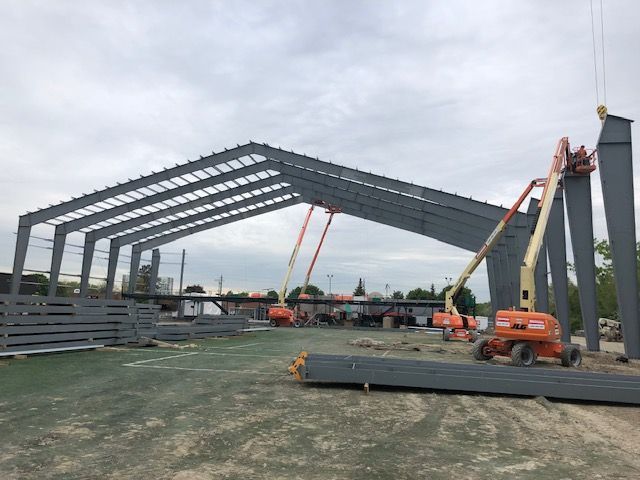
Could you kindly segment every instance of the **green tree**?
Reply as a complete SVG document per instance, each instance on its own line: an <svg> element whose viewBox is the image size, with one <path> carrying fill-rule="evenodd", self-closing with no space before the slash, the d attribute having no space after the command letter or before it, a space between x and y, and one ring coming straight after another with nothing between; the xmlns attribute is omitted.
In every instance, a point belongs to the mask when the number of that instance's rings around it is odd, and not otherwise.
<svg viewBox="0 0 640 480"><path fill-rule="evenodd" d="M278 298L279 295L277 291L273 290L269 290L267 293L267 297L270 298Z"/></svg>
<svg viewBox="0 0 640 480"><path fill-rule="evenodd" d="M204 289L201 285L197 284L193 284L195 285L188 285L184 290L185 293L206 293Z"/></svg>
<svg viewBox="0 0 640 480"><path fill-rule="evenodd" d="M394 291L392 294L392 298L395 299L404 299L404 295L402 291Z"/></svg>
<svg viewBox="0 0 640 480"><path fill-rule="evenodd" d="M484 316L489 317L492 313L492 309L491 302L482 302L484 303L480 303L476 304L475 314L478 316Z"/></svg>
<svg viewBox="0 0 640 480"><path fill-rule="evenodd" d="M324 295L324 292L318 287L312 284L309 284L306 289L305 293L312 296L319 295ZM302 286L298 286L291 290L286 298L298 298L302 289Z"/></svg>
<svg viewBox="0 0 640 480"><path fill-rule="evenodd" d="M409 291L406 296L406 299L411 300L429 300L430 298L430 291L426 290L419 287Z"/></svg>
<svg viewBox="0 0 640 480"><path fill-rule="evenodd" d="M355 296L363 296L366 294L364 282L363 282L362 278L359 278L359 281L357 286L353 294Z"/></svg>
<svg viewBox="0 0 640 480"><path fill-rule="evenodd" d="M138 272L138 277L135 285L134 292L139 290L146 293L149 292L149 288L151 275L151 264L140 265Z"/></svg>
<svg viewBox="0 0 640 480"><path fill-rule="evenodd" d="M49 277L43 274L37 273L32 275L31 275L33 283L37 284L36 285L36 290L35 295L47 295L49 286Z"/></svg>

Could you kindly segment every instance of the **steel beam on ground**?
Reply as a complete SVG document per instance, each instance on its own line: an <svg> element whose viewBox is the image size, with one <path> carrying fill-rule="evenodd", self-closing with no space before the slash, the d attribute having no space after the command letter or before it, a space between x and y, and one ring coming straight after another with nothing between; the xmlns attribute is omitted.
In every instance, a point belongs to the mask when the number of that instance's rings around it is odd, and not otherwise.
<svg viewBox="0 0 640 480"><path fill-rule="evenodd" d="M615 279L619 314L622 323L625 352L629 358L640 358L640 304L638 288L634 197L632 153L631 120L607 114L603 125L598 143L598 156L600 176Z"/></svg>
<svg viewBox="0 0 640 480"><path fill-rule="evenodd" d="M546 234L549 262L556 309L556 317L561 326L563 342L570 342L569 302L568 299L568 286L564 213L563 191L559 188L555 194L549 216Z"/></svg>
<svg viewBox="0 0 640 480"><path fill-rule="evenodd" d="M538 396L572 400L640 404L640 382L637 376L587 372L569 369L528 368L490 365L464 364L345 355L330 355L309 353L301 366L297 370L303 382L321 382L402 387L509 395Z"/></svg>
<svg viewBox="0 0 640 480"><path fill-rule="evenodd" d="M593 235L591 188L590 175L572 175L568 173L564 177L565 199L575 267L580 306L587 347L589 351L599 351L599 332L597 308L596 281Z"/></svg>

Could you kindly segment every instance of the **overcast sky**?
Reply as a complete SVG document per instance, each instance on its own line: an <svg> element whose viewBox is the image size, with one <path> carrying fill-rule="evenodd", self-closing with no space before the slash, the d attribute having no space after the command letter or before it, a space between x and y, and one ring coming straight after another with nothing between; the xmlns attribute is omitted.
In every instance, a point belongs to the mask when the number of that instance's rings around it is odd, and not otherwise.
<svg viewBox="0 0 640 480"><path fill-rule="evenodd" d="M531 178L545 176L558 137L568 135L574 145L595 146L600 125L597 115L589 1L505 1L294 2L45 1L5 0L0 5L0 158L1 166L0 271L11 270L18 215L144 173L252 140L281 146L338 163L509 206ZM408 290L417 286L443 288L446 277L457 277L472 254L427 238L340 214L335 220L311 282L328 291L328 274L333 274L333 292L352 292L360 276L366 279L368 291ZM217 288L217 277L224 275L224 290L278 289L306 207L298 206L209 231L164 246L160 275L178 277L177 252L187 249L186 282ZM610 113L640 119L640 54L640 2L604 0L607 101ZM290 286L300 285L325 219L319 212L314 218ZM48 271L51 254L46 241L32 239L26 268ZM606 236L598 174L593 183L595 231L598 237ZM481 301L489 299L486 270L481 266L469 283ZM80 273L80 249L68 246L61 271L73 274ZM98 253L92 275L106 277L106 255ZM640 209L640 169L636 161L636 215ZM33 234L52 238L51 227L40 227ZM82 235L71 235L69 244L82 244ZM126 258L121 257L119 277L125 272ZM636 123L634 157L639 158ZM599 1L593 3L599 21Z"/></svg>

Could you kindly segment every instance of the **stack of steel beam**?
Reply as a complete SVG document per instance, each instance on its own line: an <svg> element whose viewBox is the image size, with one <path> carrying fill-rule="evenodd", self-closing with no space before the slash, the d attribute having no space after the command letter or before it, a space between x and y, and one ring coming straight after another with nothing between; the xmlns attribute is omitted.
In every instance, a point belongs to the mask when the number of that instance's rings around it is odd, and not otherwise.
<svg viewBox="0 0 640 480"><path fill-rule="evenodd" d="M605 402L640 404L640 376L586 372L572 369L526 368L480 364L458 364L438 362L344 355L310 354L302 352L290 370L296 377L305 382L322 382L418 388L437 390L531 396L543 396L553 398Z"/></svg>
<svg viewBox="0 0 640 480"><path fill-rule="evenodd" d="M218 316L213 316L205 315L196 318L194 323L179 322L171 323L161 323L157 324L157 339L167 341L175 341L191 339L198 339L210 337L230 336L240 334L242 329L248 327L248 318L243 316L224 315Z"/></svg>

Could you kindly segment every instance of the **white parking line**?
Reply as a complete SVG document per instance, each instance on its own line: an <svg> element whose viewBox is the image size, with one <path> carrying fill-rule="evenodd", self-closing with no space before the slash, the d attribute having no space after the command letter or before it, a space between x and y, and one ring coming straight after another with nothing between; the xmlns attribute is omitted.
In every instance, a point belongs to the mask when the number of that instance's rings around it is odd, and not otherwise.
<svg viewBox="0 0 640 480"><path fill-rule="evenodd" d="M225 373L245 373L259 375L286 376L286 373L281 373L263 372L251 370L236 370L220 369L198 368L177 367L169 366L148 365L132 364L126 364L122 366L142 368L167 369L173 370L192 371L216 372Z"/></svg>
<svg viewBox="0 0 640 480"><path fill-rule="evenodd" d="M234 349L243 348L251 346L259 345L259 343L250 343L252 344L247 344L230 347L221 347L219 348Z"/></svg>
<svg viewBox="0 0 640 480"><path fill-rule="evenodd" d="M175 358L195 355L199 355L198 354L197 352L190 352L192 353L187 353L183 354L173 355L157 358L142 360L122 365L125 366L136 366L139 364L141 364L149 362L153 362L162 360Z"/></svg>

